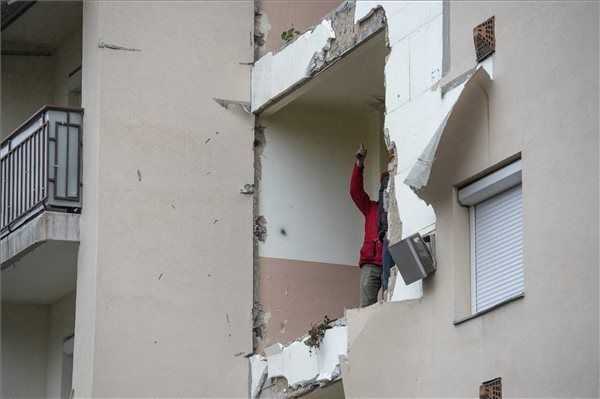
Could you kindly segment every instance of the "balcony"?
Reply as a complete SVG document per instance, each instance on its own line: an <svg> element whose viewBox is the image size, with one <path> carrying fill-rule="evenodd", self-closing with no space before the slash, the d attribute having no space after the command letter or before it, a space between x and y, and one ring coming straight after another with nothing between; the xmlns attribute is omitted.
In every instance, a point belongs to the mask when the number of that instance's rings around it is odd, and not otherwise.
<svg viewBox="0 0 600 399"><path fill-rule="evenodd" d="M7 138L0 147L0 238L4 238L24 224L44 211L57 211L77 214L81 208L81 166L82 110L47 106L41 109Z"/></svg>
<svg viewBox="0 0 600 399"><path fill-rule="evenodd" d="M4 140L0 147L0 259L2 274L2 302L44 304L53 302L75 289L77 251L79 243L79 214L82 205L81 186L82 159L81 155L83 110L79 109L45 106L26 121Z"/></svg>

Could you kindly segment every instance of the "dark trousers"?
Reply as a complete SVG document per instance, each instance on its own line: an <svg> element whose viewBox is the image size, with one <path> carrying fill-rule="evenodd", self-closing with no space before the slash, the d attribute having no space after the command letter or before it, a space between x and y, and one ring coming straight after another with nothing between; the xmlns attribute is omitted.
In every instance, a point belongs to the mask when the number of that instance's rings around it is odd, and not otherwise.
<svg viewBox="0 0 600 399"><path fill-rule="evenodd" d="M360 307L365 307L377 302L379 289L381 288L382 276L382 268L383 267L371 264L364 264L361 266L360 287Z"/></svg>

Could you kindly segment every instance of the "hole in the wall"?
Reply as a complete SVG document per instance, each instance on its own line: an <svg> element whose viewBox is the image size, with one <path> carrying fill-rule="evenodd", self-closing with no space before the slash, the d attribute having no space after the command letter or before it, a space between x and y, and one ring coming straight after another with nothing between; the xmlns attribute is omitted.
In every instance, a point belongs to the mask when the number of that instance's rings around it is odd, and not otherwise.
<svg viewBox="0 0 600 399"><path fill-rule="evenodd" d="M286 105L262 114L259 121L267 146L259 139L254 140L254 147L262 147L258 214L262 215L272 223L285 220L271 235L260 235L266 240L259 245L260 304L264 307L265 327L258 351L278 342L287 343L306 334L313 324L323 320L326 314L333 320L344 316L344 309L359 307L359 255L363 241L365 220L350 196L350 178L355 162L354 154L362 143L367 147L368 153L364 173L364 187L372 201L377 201L381 175L387 169L388 155L383 130L385 107L384 67L388 49L383 31L364 43L326 70L315 75L299 93L294 93ZM294 282L293 288L288 289L290 280Z"/></svg>

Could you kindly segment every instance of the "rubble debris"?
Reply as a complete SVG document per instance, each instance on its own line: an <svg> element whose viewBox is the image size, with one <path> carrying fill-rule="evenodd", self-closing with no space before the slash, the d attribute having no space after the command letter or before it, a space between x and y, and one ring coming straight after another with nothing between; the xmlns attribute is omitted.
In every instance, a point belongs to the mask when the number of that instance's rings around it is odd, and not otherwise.
<svg viewBox="0 0 600 399"><path fill-rule="evenodd" d="M261 242L265 242L266 240L267 235L266 218L263 216L259 216L255 219L254 234L257 240Z"/></svg>
<svg viewBox="0 0 600 399"><path fill-rule="evenodd" d="M240 191L241 194L250 195L254 194L255 191L254 184L245 184L241 190Z"/></svg>
<svg viewBox="0 0 600 399"><path fill-rule="evenodd" d="M301 34L301 32L296 29L292 26L291 28L281 33L281 39L286 43L291 41L297 36Z"/></svg>
<svg viewBox="0 0 600 399"><path fill-rule="evenodd" d="M252 111L255 112L269 102L275 97L281 94L290 87L308 78L309 71L307 67L313 55L328 45L329 41L335 37L330 20L323 20L320 24L299 36L276 54L269 52L255 62L252 75ZM307 63L297 62L304 59ZM274 57L278 58L277 62L274 62Z"/></svg>
<svg viewBox="0 0 600 399"><path fill-rule="evenodd" d="M261 347L261 343L264 337L264 333L267 325L265 311L264 313L263 306L259 302L255 301L253 307L252 311L253 325L253 346L255 350Z"/></svg>
<svg viewBox="0 0 600 399"><path fill-rule="evenodd" d="M309 338L304 341L305 345L312 349L319 349L322 341L325 335L326 330L332 327L328 324L332 321L325 314L323 321L315 325L313 324L308 332Z"/></svg>
<svg viewBox="0 0 600 399"><path fill-rule="evenodd" d="M250 358L252 362L266 361L267 375L264 381L258 381L259 375L252 372L252 386L254 387L260 383L262 388L267 388L279 394L277 397L292 398L301 396L315 389L329 384L339 379L341 374L340 361L347 355L347 328L343 319L328 323L328 327L325 331L319 348L312 348L305 343L311 336L301 337L288 345L276 344L264 349L264 355L255 355ZM256 392L255 388L252 392Z"/></svg>

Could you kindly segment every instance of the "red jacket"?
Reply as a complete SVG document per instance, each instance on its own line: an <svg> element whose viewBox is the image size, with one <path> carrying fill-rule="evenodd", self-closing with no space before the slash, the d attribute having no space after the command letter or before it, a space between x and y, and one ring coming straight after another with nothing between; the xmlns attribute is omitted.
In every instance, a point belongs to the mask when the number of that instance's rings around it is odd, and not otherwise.
<svg viewBox="0 0 600 399"><path fill-rule="evenodd" d="M359 265L361 266L366 263L382 266L382 244L378 237L378 202L370 200L368 194L364 191L363 180L363 168L359 167L355 165L352 174L350 185L350 194L354 202L365 217L365 228L364 241L360 253Z"/></svg>

